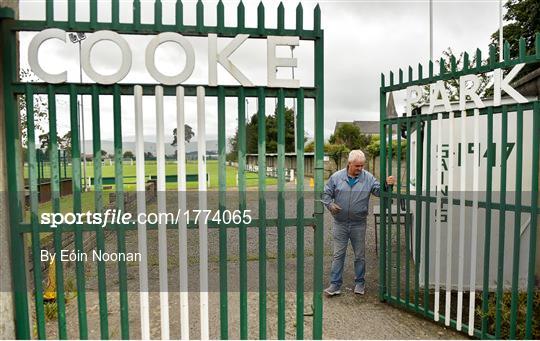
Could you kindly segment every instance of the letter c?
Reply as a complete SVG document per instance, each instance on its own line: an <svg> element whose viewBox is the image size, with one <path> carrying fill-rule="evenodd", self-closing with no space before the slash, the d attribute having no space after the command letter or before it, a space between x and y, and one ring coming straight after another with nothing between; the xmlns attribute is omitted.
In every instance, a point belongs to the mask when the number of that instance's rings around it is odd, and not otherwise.
<svg viewBox="0 0 540 341"><path fill-rule="evenodd" d="M60 40L64 42L66 41L66 33L64 30L53 28L49 29L46 29L37 34L31 41L29 45L28 52L28 61L31 68L34 73L41 79L45 82L54 84L59 83L64 83L67 79L67 70L57 74L50 74L43 70L39 63L38 58L38 52L41 45L47 40L55 38Z"/></svg>

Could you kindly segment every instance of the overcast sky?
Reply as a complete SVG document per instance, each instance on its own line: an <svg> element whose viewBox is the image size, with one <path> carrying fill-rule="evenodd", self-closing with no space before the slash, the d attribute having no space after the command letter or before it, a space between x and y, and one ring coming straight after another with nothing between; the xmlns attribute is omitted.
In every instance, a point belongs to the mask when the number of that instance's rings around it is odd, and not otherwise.
<svg viewBox="0 0 540 341"><path fill-rule="evenodd" d="M325 139L333 132L336 121L377 120L379 115L379 95L380 73L392 70L396 73L401 66L405 71L409 64L415 68L419 61L426 65L429 58L429 1L339 1L301 1L304 9L304 28L313 28L313 9L318 2L322 11L322 26L325 32ZM498 0L484 1L435 1L433 2L434 42L434 58L438 59L445 48L451 47L454 52L473 51L478 47L486 54L490 36L498 27ZM44 69L53 73L68 70L68 82L79 82L77 45L51 40L42 46L39 56ZM230 58L255 85L266 85L266 44L265 40L249 39ZM121 82L134 83L154 83L144 66L144 49L152 36L125 36L134 55L130 74ZM92 55L92 63L96 69L106 74L115 72L120 64L120 53L118 48L110 42L102 42L95 46ZM184 68L185 55L175 44L166 43L156 51L158 70L168 74L175 74ZM294 52L299 62L294 76L305 86L313 86L313 43L303 40ZM207 38L189 38L195 49L195 71L186 84L208 84ZM43 19L45 14L44 1L20 0L20 19ZM102 98L102 139L112 139L112 98ZM123 136L134 136L133 98L127 96L123 101ZM207 135L210 140L217 135L216 125L217 119L215 98L208 98L207 103ZM155 115L153 98L145 98L145 135L155 135ZM66 132L69 128L67 105L67 98L58 98L59 132ZM236 125L236 100L227 100L227 136L233 135ZM278 1L265 1L267 27L276 27ZM225 26L236 26L236 1L225 1ZM247 26L255 27L258 1L245 1ZM216 1L205 1L205 25L216 25ZM294 28L296 1L285 1L286 28ZM186 24L195 24L195 1L184 1L184 20ZM33 33L21 34L21 66L27 67L27 48ZM196 128L195 100L190 98L186 104L186 122ZM142 0L142 22L153 22L153 1ZM174 1L164 1L163 23L174 23ZM98 21L110 21L110 1L99 1ZM313 138L313 104L306 102L306 132ZM121 22L132 21L131 1L121 1ZM67 20L67 2L56 1L55 16L56 20ZM88 1L77 1L77 19L83 21L88 20ZM218 66L218 83L223 84L239 84L222 68ZM174 98L167 98L166 103L166 122L175 122ZM90 99L85 97L85 118L87 139L91 132ZM291 68L282 68L277 77L291 77ZM255 113L256 99L249 99L248 106L249 113ZM402 98L398 95L396 106L399 113L404 111ZM277 51L278 56L290 56L290 50L286 48ZM220 39L217 48L222 49L231 39ZM274 100L267 100L267 110L273 110ZM175 124L166 124L168 136ZM88 83L90 79L84 74L83 80Z"/></svg>

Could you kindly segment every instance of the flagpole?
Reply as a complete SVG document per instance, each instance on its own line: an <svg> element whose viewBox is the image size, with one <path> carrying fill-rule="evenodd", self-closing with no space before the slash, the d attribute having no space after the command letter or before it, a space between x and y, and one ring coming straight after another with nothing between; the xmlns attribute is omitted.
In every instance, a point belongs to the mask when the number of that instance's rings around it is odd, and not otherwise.
<svg viewBox="0 0 540 341"><path fill-rule="evenodd" d="M431 0L429 2L429 43L430 54L429 56L431 62L433 59L433 1Z"/></svg>
<svg viewBox="0 0 540 341"><path fill-rule="evenodd" d="M502 10L503 12L502 4L502 0L499 0L499 61L502 62L503 60L503 47L504 43L503 38L503 17Z"/></svg>

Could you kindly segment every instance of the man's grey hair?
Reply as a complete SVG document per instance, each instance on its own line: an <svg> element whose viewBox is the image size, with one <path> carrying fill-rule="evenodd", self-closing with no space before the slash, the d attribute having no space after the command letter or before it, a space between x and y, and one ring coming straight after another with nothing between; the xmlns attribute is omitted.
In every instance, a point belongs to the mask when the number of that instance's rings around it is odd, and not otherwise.
<svg viewBox="0 0 540 341"><path fill-rule="evenodd" d="M365 161L366 159L365 154L360 150L353 150L349 152L348 162L361 161Z"/></svg>

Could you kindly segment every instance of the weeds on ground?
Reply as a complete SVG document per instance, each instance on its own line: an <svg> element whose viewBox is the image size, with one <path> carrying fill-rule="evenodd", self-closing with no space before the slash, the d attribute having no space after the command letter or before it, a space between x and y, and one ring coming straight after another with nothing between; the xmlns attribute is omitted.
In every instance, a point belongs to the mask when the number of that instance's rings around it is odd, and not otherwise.
<svg viewBox="0 0 540 341"><path fill-rule="evenodd" d="M501 304L501 333L500 337L503 339L508 339L510 335L511 308L512 296L511 292L504 292L502 296ZM523 292L524 293L518 293L517 300L516 334L515 339L525 339L525 324L527 313L527 293ZM490 293L488 299L488 309L485 315L482 312L482 304L478 305L476 309L477 316L483 317L487 317L488 325L488 332L494 335L496 329L497 301L495 293ZM533 295L532 320L532 339L540 339L540 290L536 290Z"/></svg>

